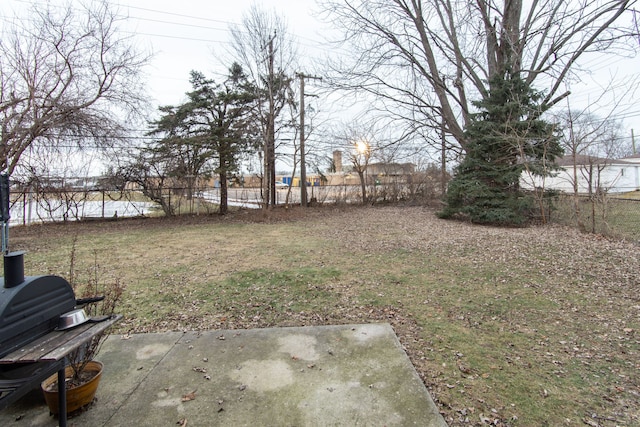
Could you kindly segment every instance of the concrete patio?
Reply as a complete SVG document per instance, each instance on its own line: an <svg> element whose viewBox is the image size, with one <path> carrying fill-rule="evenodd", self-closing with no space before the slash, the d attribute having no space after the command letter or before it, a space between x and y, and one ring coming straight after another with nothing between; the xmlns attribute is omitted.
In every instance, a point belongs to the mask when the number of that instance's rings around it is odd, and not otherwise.
<svg viewBox="0 0 640 427"><path fill-rule="evenodd" d="M404 426L447 427L390 326L386 324L332 326L141 334L128 336L109 336L98 358L105 366L96 401L88 410L69 419L69 426ZM58 423L49 413L39 392L35 392L0 413L0 426L54 426Z"/></svg>

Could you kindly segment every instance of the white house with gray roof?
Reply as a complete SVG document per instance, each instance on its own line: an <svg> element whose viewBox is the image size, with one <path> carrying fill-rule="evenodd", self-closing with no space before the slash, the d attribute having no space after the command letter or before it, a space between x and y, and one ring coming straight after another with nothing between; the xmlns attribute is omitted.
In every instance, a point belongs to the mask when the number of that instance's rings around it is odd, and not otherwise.
<svg viewBox="0 0 640 427"><path fill-rule="evenodd" d="M560 170L554 173L554 177L547 177L543 179L539 177L532 177L525 173L520 181L523 188L530 188L534 187L557 190L573 194L574 188L574 180L578 185L578 193L587 194L591 192L603 191L607 193L622 193L640 190L640 155L636 155L620 159L604 159L592 156L581 155L575 156L565 156L557 161Z"/></svg>

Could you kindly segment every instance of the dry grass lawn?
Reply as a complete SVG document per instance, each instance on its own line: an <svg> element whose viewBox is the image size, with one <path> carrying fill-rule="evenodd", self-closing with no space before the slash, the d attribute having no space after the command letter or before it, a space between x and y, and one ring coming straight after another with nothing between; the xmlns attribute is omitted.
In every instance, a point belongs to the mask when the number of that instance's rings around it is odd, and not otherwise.
<svg viewBox="0 0 640 427"><path fill-rule="evenodd" d="M11 229L11 248L27 250L25 271L29 275L51 273L68 277L72 242L77 235L76 272L86 281L96 267L101 281L120 279L128 286L120 310L127 319L119 325L119 333L178 330L379 322L390 322L449 425L554 426L640 426L640 247L556 226L513 229L486 227L437 219L431 209L417 207L280 209L269 213L241 212L225 217L199 217L172 219L123 220L115 222L36 226Z"/></svg>

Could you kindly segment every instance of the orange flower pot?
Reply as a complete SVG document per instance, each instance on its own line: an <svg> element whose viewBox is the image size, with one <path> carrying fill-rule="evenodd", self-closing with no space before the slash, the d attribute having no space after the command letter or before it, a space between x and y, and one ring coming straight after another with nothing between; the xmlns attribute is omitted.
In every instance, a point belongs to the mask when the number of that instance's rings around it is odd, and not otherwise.
<svg viewBox="0 0 640 427"><path fill-rule="evenodd" d="M96 361L89 361L84 370L89 378L86 381L79 385L67 388L66 393L67 404L66 409L67 415L91 403L95 396L100 381L103 368L103 363ZM58 388L57 373L44 380L41 384L45 399L51 413L58 416ZM65 369L65 378L68 380L73 377L73 370L69 365Z"/></svg>

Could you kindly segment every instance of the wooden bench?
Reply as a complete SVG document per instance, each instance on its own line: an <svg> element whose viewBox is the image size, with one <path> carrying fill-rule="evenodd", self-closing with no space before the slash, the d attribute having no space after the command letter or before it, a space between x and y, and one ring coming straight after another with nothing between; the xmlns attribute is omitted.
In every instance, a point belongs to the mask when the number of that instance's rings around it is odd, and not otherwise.
<svg viewBox="0 0 640 427"><path fill-rule="evenodd" d="M19 399L33 389L39 387L40 383L56 372L58 373L59 409L59 415L60 427L67 427L66 408L65 368L68 363L67 357L75 350L103 332L123 317L119 315L115 315L100 322L88 322L71 329L62 331L53 331L6 355L0 359L0 369L3 365L9 368L4 371L10 378L0 379L0 410L4 409Z"/></svg>

